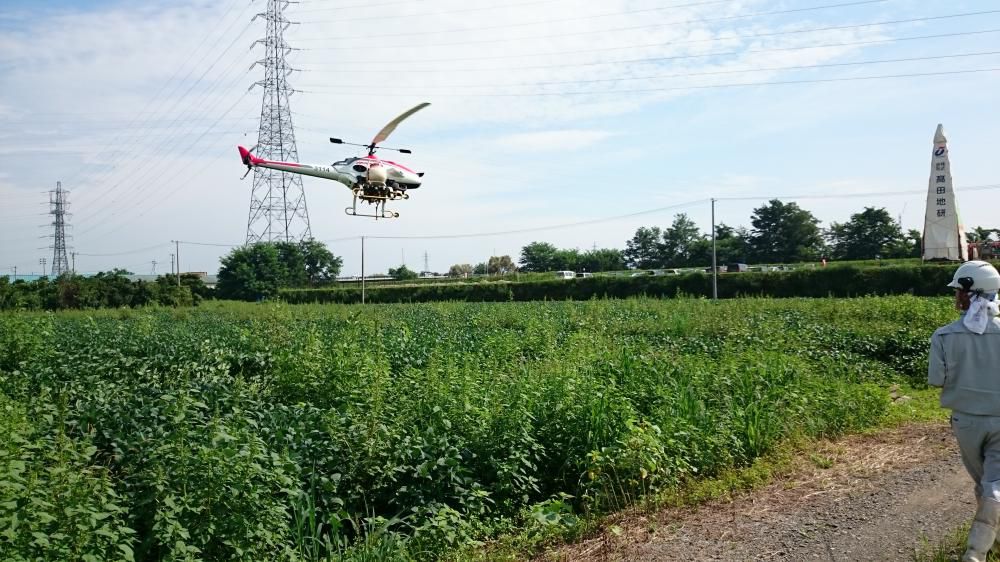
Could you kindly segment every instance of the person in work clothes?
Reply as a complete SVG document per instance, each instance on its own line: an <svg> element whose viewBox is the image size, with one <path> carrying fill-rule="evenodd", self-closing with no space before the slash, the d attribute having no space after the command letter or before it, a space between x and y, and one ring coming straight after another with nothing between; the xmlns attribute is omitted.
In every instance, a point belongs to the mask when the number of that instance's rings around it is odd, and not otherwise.
<svg viewBox="0 0 1000 562"><path fill-rule="evenodd" d="M960 448L963 464L975 483L977 510L968 537L967 548L961 560L965 562L984 562L997 537L997 530L1000 523L1000 325L997 293L1000 288L1000 273L989 263L982 261L970 261L960 265L948 286L955 289L955 305L962 315L960 319L936 330L931 339L928 376L928 384L942 388L940 402L942 407L952 409L951 426Z"/></svg>

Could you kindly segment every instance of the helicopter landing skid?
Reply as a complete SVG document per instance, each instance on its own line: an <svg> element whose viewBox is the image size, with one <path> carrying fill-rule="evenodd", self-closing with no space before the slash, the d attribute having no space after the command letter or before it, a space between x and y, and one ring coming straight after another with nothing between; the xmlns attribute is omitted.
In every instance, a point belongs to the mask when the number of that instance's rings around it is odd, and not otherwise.
<svg viewBox="0 0 1000 562"><path fill-rule="evenodd" d="M387 200L392 200L392 198L379 196L375 197L363 197L363 199L369 203L374 203L375 207L374 213L369 213L359 212L357 208L358 196L356 193L351 207L345 208L345 213L350 216L367 217L371 217L377 219L381 218L386 219L399 217L399 213L386 209L385 205Z"/></svg>

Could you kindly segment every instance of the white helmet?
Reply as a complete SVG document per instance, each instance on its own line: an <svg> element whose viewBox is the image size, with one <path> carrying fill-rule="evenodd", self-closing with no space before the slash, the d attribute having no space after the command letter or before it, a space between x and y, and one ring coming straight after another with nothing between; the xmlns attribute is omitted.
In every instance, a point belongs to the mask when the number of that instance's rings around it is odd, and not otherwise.
<svg viewBox="0 0 1000 562"><path fill-rule="evenodd" d="M946 286L967 291L989 292L997 292L1000 288L1000 274L992 265L984 261L974 260L963 263L956 271L951 282Z"/></svg>

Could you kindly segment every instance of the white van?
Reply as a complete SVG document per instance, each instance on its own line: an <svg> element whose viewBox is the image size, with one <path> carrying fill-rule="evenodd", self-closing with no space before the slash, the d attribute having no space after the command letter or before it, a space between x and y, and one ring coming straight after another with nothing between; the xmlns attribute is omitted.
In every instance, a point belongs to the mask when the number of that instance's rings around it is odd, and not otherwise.
<svg viewBox="0 0 1000 562"><path fill-rule="evenodd" d="M576 277L575 271L558 271L554 273L558 279L572 279Z"/></svg>

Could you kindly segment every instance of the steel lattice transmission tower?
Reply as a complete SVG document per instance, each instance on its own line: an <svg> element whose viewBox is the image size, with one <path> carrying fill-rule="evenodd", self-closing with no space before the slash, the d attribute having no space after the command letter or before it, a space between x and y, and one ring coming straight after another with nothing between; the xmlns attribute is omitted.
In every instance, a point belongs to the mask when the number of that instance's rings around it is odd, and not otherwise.
<svg viewBox="0 0 1000 562"><path fill-rule="evenodd" d="M265 57L254 64L264 66L265 78L253 85L264 88L256 154L265 159L298 162L298 156L289 103L289 98L293 91L286 79L293 70L286 62L286 55L292 50L284 40L284 32L291 24L282 13L289 4L289 0L268 0L266 12L255 15L253 19L263 18L267 25L266 39L254 41L254 46L261 42L265 47ZM247 230L246 244L264 241L295 241L312 238L301 175L257 167L254 172Z"/></svg>
<svg viewBox="0 0 1000 562"><path fill-rule="evenodd" d="M56 189L49 192L50 214L55 217L51 224L54 228L54 243L49 247L53 249L52 267L51 272L54 278L71 270L67 256L66 233L66 218L69 204L66 197L68 191L63 190L61 182L57 182Z"/></svg>

